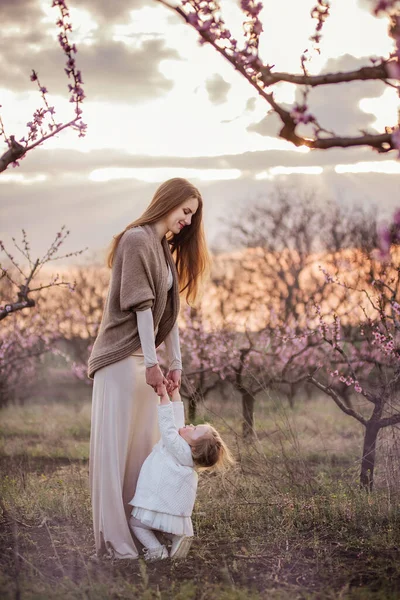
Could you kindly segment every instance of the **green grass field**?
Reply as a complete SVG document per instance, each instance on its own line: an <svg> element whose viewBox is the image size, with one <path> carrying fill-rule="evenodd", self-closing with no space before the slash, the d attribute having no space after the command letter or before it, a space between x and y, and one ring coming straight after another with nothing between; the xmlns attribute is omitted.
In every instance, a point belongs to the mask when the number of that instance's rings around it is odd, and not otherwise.
<svg viewBox="0 0 400 600"><path fill-rule="evenodd" d="M386 430L380 438L374 491L370 496L358 488L359 460L363 428L326 398L298 401L292 410L272 392L258 402L256 423L257 439L245 445L240 438L240 406L233 401L210 400L200 409L199 420L207 419L223 431L238 461L236 467L226 475L201 475L193 519L196 535L189 557L183 561L146 564L142 561L92 561L94 552L88 484L88 459L90 424L90 405L59 403L6 408L1 411L0 444L1 486L0 597L14 599L173 599L258 600L264 598L276 600L391 599L400 598L400 494L398 430Z"/></svg>

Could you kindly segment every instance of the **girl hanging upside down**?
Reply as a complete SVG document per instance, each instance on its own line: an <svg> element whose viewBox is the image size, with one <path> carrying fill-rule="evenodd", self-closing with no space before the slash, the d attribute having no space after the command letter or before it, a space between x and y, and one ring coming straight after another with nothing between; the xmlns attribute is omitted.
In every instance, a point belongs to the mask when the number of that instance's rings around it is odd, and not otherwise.
<svg viewBox="0 0 400 600"><path fill-rule="evenodd" d="M171 391L171 403L165 385L161 385L156 389L161 401L158 407L158 416L161 438L142 465L134 497L130 502L133 507L129 524L133 533L144 547L144 558L148 561L162 560L168 558L185 558L189 550L193 535L191 516L195 500L198 480L197 470L218 470L232 465L234 461L228 448L215 428L208 424L184 426L184 409L178 388ZM155 535L155 531L171 534L172 542L170 553Z"/></svg>

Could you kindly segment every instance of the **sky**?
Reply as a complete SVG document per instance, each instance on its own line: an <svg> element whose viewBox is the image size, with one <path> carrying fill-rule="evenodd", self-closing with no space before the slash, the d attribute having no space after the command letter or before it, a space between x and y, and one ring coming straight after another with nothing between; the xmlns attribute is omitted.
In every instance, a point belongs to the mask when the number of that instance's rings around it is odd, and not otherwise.
<svg viewBox="0 0 400 600"><path fill-rule="evenodd" d="M377 203L384 219L396 206L400 180L400 164L394 153L380 155L368 148L310 151L277 139L278 123L261 97L212 47L199 45L197 33L155 0L69 0L73 32L71 39L78 45L77 64L83 75L86 99L81 108L89 130L83 140L73 131L63 132L26 156L19 167L0 174L0 237L9 247L11 237L19 238L21 229L27 230L34 253L43 254L63 223L71 231L64 252L88 248L83 260L101 259L112 237L142 213L160 182L181 175L198 186L203 195L206 233L211 247L224 250L224 233L230 218L244 217L248 203L257 200L268 203L276 185L291 188L294 198L302 189L312 189L322 208L325 201ZM22 138L33 111L40 106L40 97L29 77L32 67L38 72L61 121L74 117L68 99L63 54L57 43L57 10L51 8L51 0L1 0L0 105L6 132ZM386 56L392 49L385 18L372 17L369 0L335 0L324 31L320 54L312 51L311 73L351 69L370 64L369 57ZM311 95L310 108L325 127L339 134L357 135L361 129L380 132L397 122L398 99L394 90L377 81L318 87ZM265 0L260 17L265 27L260 42L260 58L280 71L300 72L299 59L315 26L309 15L316 0L288 0L278 3ZM221 0L222 13L233 34L240 40L243 17L235 0ZM293 85L285 83L276 88L277 100L292 104L298 97Z"/></svg>

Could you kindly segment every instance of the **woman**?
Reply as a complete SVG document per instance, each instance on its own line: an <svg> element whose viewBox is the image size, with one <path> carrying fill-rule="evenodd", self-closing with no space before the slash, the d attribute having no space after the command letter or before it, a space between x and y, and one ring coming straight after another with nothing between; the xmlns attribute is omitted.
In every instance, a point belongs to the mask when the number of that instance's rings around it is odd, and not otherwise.
<svg viewBox="0 0 400 600"><path fill-rule="evenodd" d="M129 502L133 496L141 466L159 438L157 415L158 398L155 391L159 385L170 383L174 387L179 387L182 370L177 321L179 309L179 294L183 293L189 303L196 298L201 279L208 267L209 259L205 242L202 219L203 202L199 191L185 179L175 178L162 184L157 190L150 204L141 217L126 227L124 231L114 238L108 258L108 265L112 269L109 288L99 332L89 359L88 374L94 381L93 390L90 453L90 481L96 549L98 556L108 553L117 558L138 558L138 552L128 526ZM155 348L165 341L169 362L169 370L165 378L159 366Z"/></svg>

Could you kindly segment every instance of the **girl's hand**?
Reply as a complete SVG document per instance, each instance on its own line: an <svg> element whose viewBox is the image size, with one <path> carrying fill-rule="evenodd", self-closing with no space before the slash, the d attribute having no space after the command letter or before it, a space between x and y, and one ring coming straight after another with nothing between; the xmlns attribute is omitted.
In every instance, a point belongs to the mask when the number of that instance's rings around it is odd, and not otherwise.
<svg viewBox="0 0 400 600"><path fill-rule="evenodd" d="M178 390L180 389L181 385L181 378L182 372L179 368L175 370L169 371L166 376L169 383L169 386L168 388L170 395L174 389L178 388Z"/></svg>
<svg viewBox="0 0 400 600"><path fill-rule="evenodd" d="M169 398L166 387L166 386L162 384L158 386L157 385L156 392L159 397L160 395L160 404L169 404L170 401Z"/></svg>
<svg viewBox="0 0 400 600"><path fill-rule="evenodd" d="M146 383L152 387L157 394L157 387L163 385L167 385L168 383L167 379L164 376L158 364L154 365L154 366L146 368Z"/></svg>
<svg viewBox="0 0 400 600"><path fill-rule="evenodd" d="M177 386L173 391L167 390L172 402L182 401L181 400L181 396L179 392L179 388Z"/></svg>

